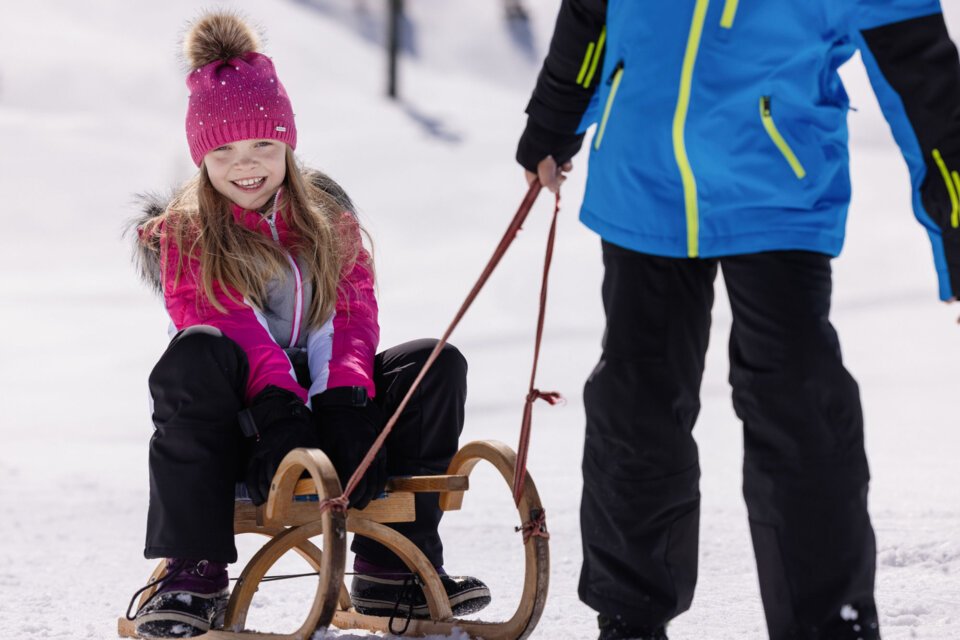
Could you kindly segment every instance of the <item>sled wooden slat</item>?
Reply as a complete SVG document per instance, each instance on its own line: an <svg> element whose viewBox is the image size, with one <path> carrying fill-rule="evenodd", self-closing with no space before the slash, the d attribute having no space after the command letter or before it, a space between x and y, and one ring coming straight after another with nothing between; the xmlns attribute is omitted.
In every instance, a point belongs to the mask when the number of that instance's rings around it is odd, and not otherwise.
<svg viewBox="0 0 960 640"><path fill-rule="evenodd" d="M428 493L433 492L466 491L469 487L469 477L465 475L439 475L435 476L414 476L389 478L386 487L387 492L395 491L417 493L423 492Z"/></svg>
<svg viewBox="0 0 960 640"><path fill-rule="evenodd" d="M259 527L267 525L299 526L311 522L317 518L318 501L295 501L290 505L281 522L267 521L265 513L265 504L258 507L249 502L237 501L235 505L234 516L235 525ZM379 499L370 502L364 510L349 509L348 516L362 518L387 523L408 522L415 520L414 493L390 493Z"/></svg>
<svg viewBox="0 0 960 640"><path fill-rule="evenodd" d="M385 487L386 493L403 492L417 493L424 492L437 492L464 491L469 488L469 477L464 475L439 475L435 476L411 476L393 477L388 480ZM311 479L301 479L297 484L294 491L295 496L303 496L316 495L316 489Z"/></svg>
<svg viewBox="0 0 960 640"><path fill-rule="evenodd" d="M437 571L415 544L386 524L415 520L415 493L437 492L442 510L460 509L469 486L469 475L481 460L492 464L511 487L517 455L505 444L493 441L467 443L452 459L447 475L390 478L384 496L372 502L363 510L350 509L345 513L330 510L320 513L318 501L341 494L339 479L328 458L320 450L296 449L283 460L273 481L267 503L258 507L247 501L235 502L234 530L237 534L256 533L270 538L243 569L228 604L223 627L198 637L208 640L307 640L318 629L332 624L340 628L389 633L390 618L364 615L354 610L344 581L347 531L364 536L388 546L422 582L430 619L411 619L403 637L453 634L455 627L471 637L492 640L523 640L532 633L544 609L549 578L549 555L546 535L532 536L525 540L516 532L518 544L524 545L524 584L516 611L508 621L494 622L455 618ZM245 630L247 614L263 578L279 558L290 551L298 552L319 575L313 602L300 628L291 634L263 633ZM520 528L542 516L543 511L535 485L528 475L517 510ZM136 638L135 623L120 617L118 627L119 636ZM165 565L161 561L150 581L162 576ZM150 597L152 590L143 594L139 607ZM313 538L322 539L322 548L312 543ZM300 479L305 471L309 479ZM316 495L316 500L302 498Z"/></svg>

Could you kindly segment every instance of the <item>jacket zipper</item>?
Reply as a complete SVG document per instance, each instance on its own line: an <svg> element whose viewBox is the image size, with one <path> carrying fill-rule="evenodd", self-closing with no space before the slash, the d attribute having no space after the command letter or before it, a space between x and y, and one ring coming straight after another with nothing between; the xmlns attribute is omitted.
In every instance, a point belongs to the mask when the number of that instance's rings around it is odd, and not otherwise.
<svg viewBox="0 0 960 640"><path fill-rule="evenodd" d="M298 265L289 252L284 249L284 252L290 265L295 281L295 303L293 323L290 339L288 344L291 347L295 346L299 338L303 307L303 298L302 275ZM274 240L279 243L279 235L276 224L276 201L275 199L274 207L265 219L271 231L271 234Z"/></svg>
<svg viewBox="0 0 960 640"><path fill-rule="evenodd" d="M275 242L279 243L280 241L275 219L281 190L279 188L274 197L270 210L265 219L271 231L271 234Z"/></svg>
<svg viewBox="0 0 960 640"><path fill-rule="evenodd" d="M956 171L950 172L939 150L935 148L931 153L940 171L946 186L952 209L950 218L952 227L956 228L960 227L960 174Z"/></svg>
<svg viewBox="0 0 960 640"><path fill-rule="evenodd" d="M771 114L771 96L762 96L760 99L760 114L763 125L769 136L786 160L796 175L797 179L804 179L806 175L805 169L789 145L777 129Z"/></svg>
<svg viewBox="0 0 960 640"><path fill-rule="evenodd" d="M709 0L697 0L695 7L682 65L678 98L673 120L672 135L675 157L681 177L683 188L687 227L687 252L689 257L697 257L699 252L698 240L699 234L699 218L696 180L685 148L685 124L689 106L694 68L707 11Z"/></svg>
<svg viewBox="0 0 960 640"><path fill-rule="evenodd" d="M624 67L624 63L621 59L617 64L608 82L611 86L605 105L603 114L594 143L595 150L599 150L605 131L613 103L621 81Z"/></svg>
<svg viewBox="0 0 960 640"><path fill-rule="evenodd" d="M271 231L272 238L279 243L279 236L278 231L276 226L275 215L275 209L266 217L266 221Z"/></svg>
<svg viewBox="0 0 960 640"><path fill-rule="evenodd" d="M299 339L300 327L302 321L303 301L303 297L302 276L298 265L288 251L287 255L295 280L295 306L293 324L289 344L290 347L295 347Z"/></svg>
<svg viewBox="0 0 960 640"><path fill-rule="evenodd" d="M721 18L720 27L727 29L731 29L733 25L738 6L739 0L726 0Z"/></svg>

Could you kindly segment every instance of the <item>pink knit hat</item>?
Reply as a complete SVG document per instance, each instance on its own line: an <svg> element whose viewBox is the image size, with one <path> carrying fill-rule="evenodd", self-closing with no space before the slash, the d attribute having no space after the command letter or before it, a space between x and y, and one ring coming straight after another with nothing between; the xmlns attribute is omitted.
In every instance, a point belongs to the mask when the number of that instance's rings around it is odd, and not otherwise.
<svg viewBox="0 0 960 640"><path fill-rule="evenodd" d="M220 146L244 139L275 139L296 148L297 135L291 103L270 58L257 52L258 42L255 34L237 15L226 13L206 14L196 22L185 39L186 56L193 69L186 80L190 93L186 122L187 138L193 160L199 167L207 152Z"/></svg>

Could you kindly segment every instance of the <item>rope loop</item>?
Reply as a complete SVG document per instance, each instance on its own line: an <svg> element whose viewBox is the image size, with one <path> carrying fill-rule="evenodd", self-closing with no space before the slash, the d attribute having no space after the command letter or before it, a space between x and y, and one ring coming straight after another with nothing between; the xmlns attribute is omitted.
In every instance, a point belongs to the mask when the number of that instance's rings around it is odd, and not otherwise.
<svg viewBox="0 0 960 640"><path fill-rule="evenodd" d="M325 512L328 510L338 513L344 513L347 511L349 503L349 499L345 494L337 497L325 499L319 502L319 509L321 513Z"/></svg>
<svg viewBox="0 0 960 640"><path fill-rule="evenodd" d="M532 403L539 399L545 401L552 406L565 403L565 399L559 392L553 391L543 391L533 388L528 394L526 398L527 403Z"/></svg>
<svg viewBox="0 0 960 640"><path fill-rule="evenodd" d="M523 542L527 543L531 537L539 537L545 539L549 539L550 535L546 528L545 514L545 510L541 509L533 509L531 512L531 519L520 526L515 527L515 532L523 532Z"/></svg>

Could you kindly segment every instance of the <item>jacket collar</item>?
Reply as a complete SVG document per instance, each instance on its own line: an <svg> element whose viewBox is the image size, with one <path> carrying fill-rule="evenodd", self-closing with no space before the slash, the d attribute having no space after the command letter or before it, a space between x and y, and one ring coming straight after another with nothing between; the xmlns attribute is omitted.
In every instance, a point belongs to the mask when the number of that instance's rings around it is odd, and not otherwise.
<svg viewBox="0 0 960 640"><path fill-rule="evenodd" d="M281 187L271 201L266 213L262 213L258 211L246 209L238 205L231 203L231 208L235 221L253 231L272 237L272 231L268 219L272 213L281 244L285 243L288 230L285 220L284 211L277 207L283 187Z"/></svg>

